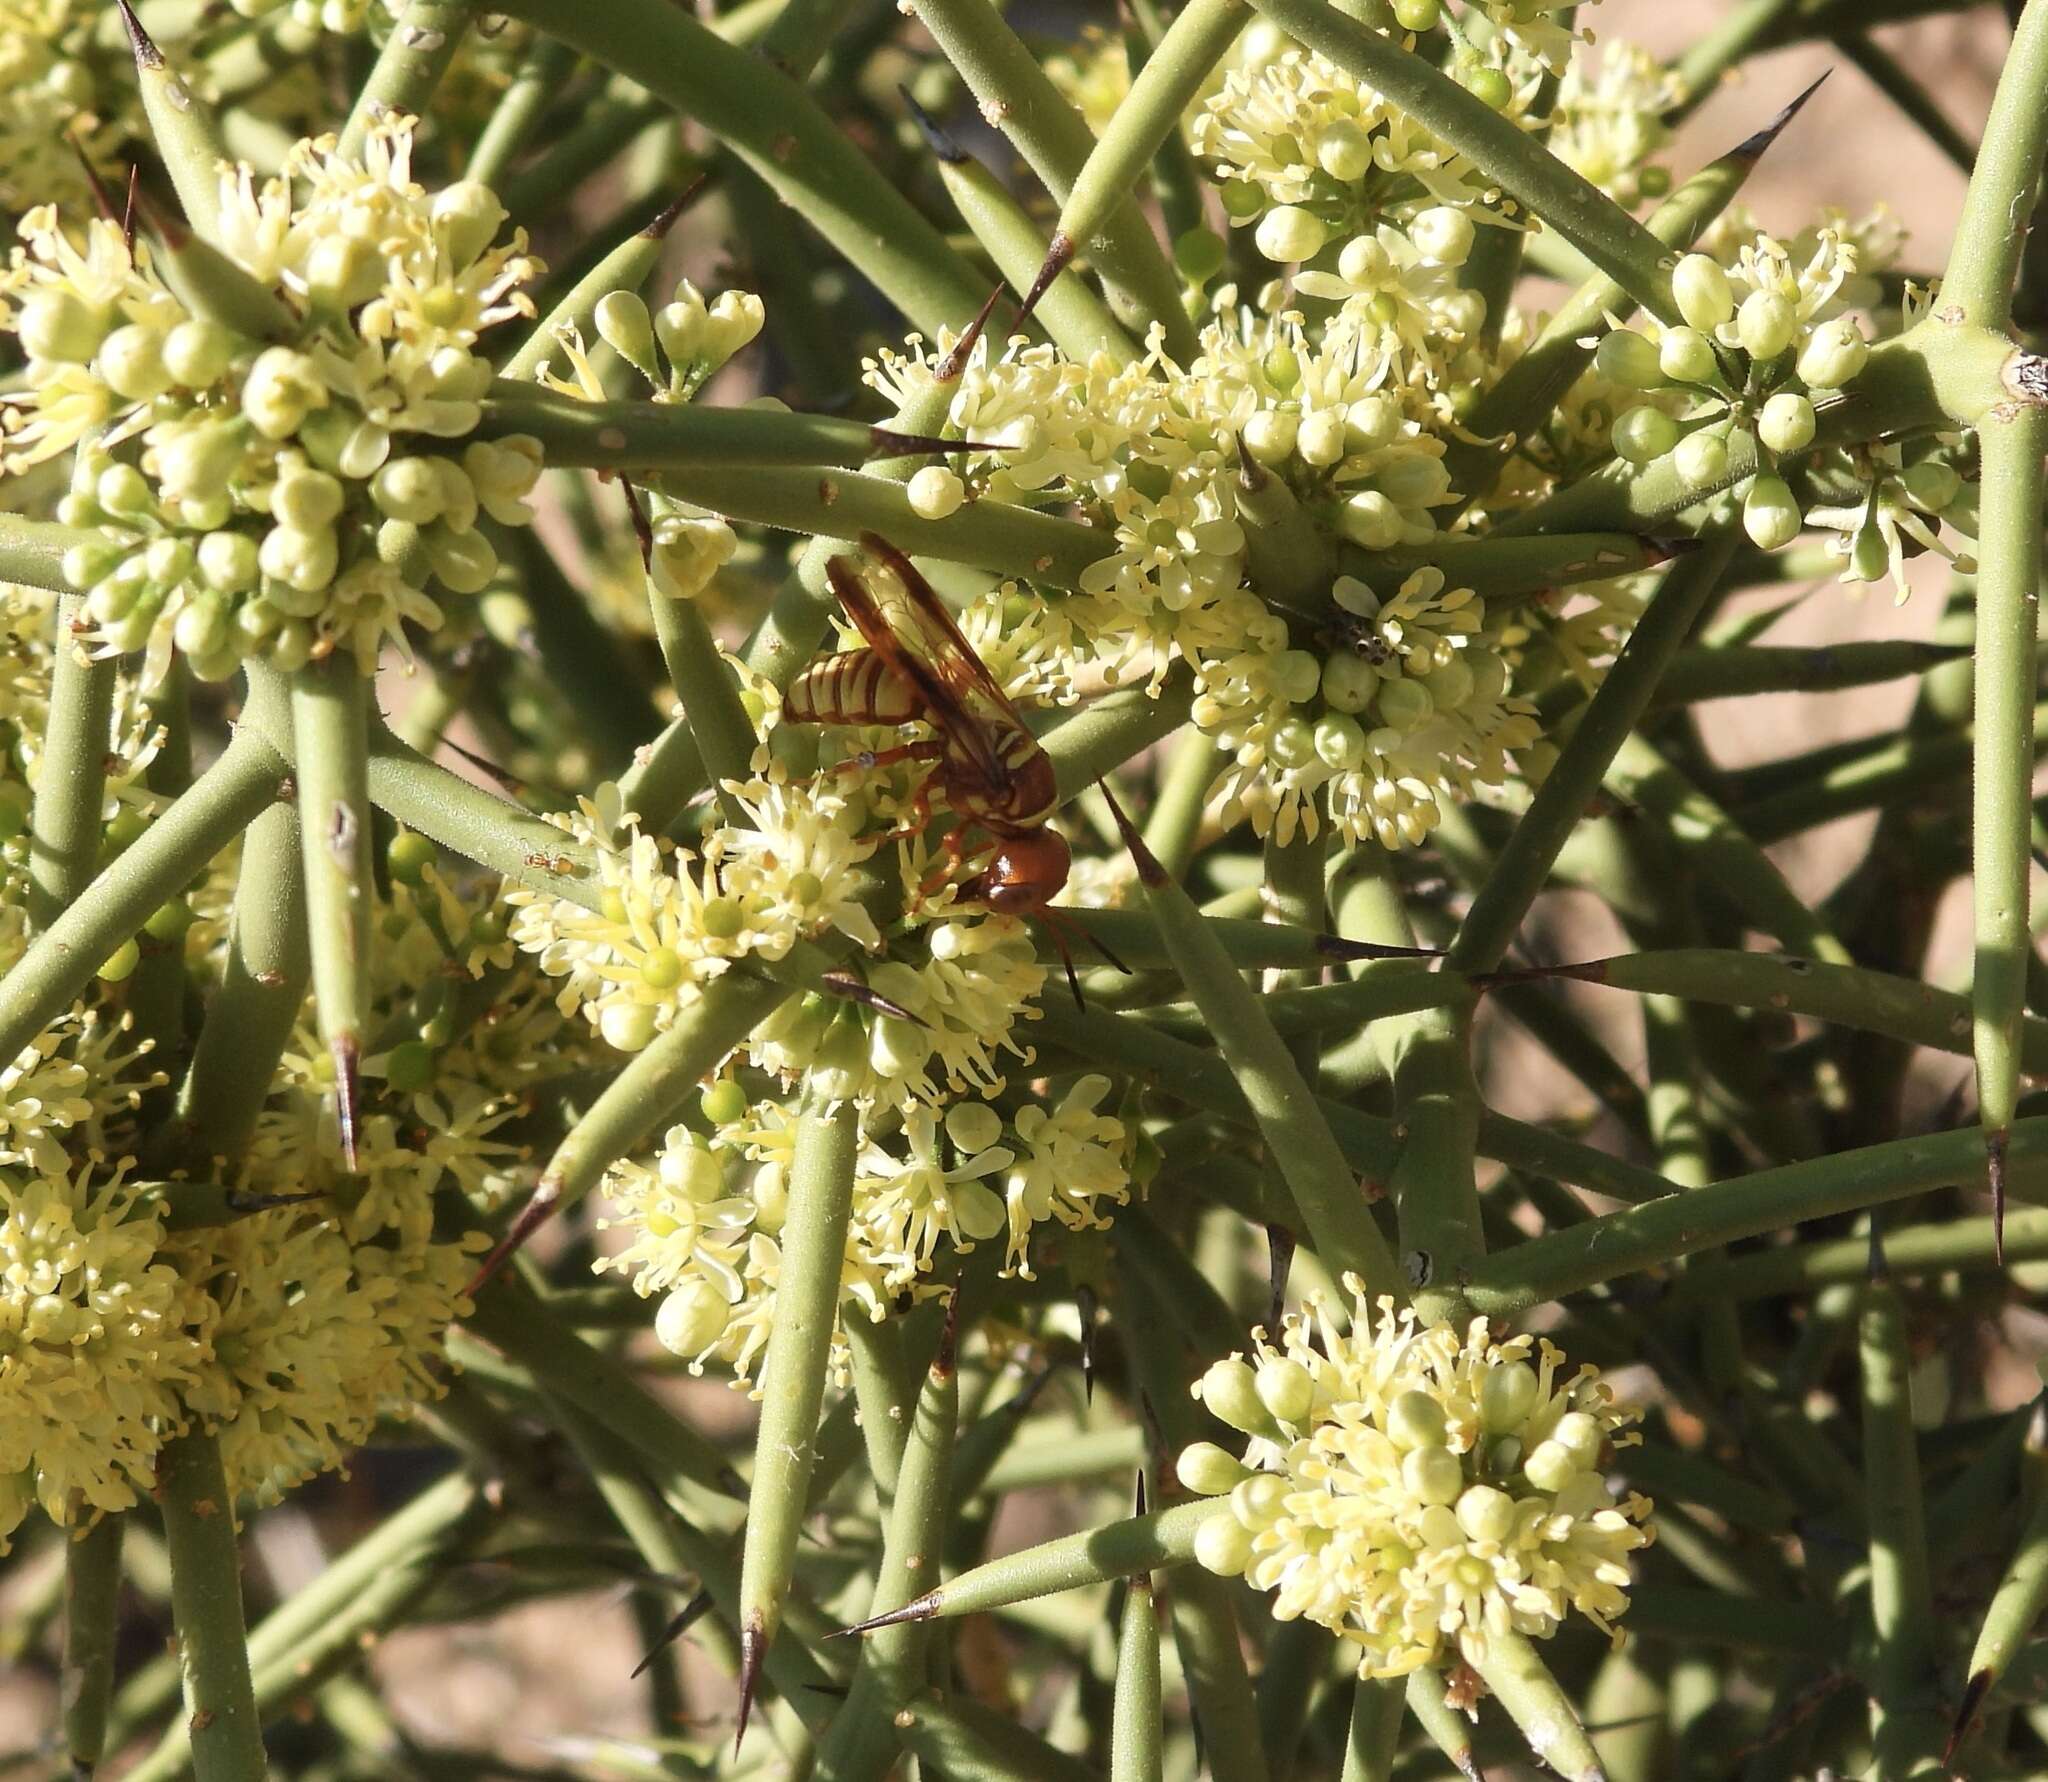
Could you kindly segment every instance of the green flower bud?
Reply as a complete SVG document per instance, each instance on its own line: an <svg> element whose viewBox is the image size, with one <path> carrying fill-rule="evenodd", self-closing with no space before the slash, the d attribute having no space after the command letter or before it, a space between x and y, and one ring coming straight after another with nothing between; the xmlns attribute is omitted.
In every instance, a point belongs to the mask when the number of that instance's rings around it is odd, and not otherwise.
<svg viewBox="0 0 2048 1782"><path fill-rule="evenodd" d="M1562 1445L1583 1468L1590 1468L1597 1464L1605 1439L1600 1423L1594 1416L1582 1411L1568 1411L1559 1419L1550 1439Z"/></svg>
<svg viewBox="0 0 2048 1782"><path fill-rule="evenodd" d="M1262 1362L1254 1374L1255 1389L1262 1403L1279 1423L1298 1426L1306 1423L1314 1404L1314 1383L1307 1370L1292 1359L1274 1358Z"/></svg>
<svg viewBox="0 0 2048 1782"><path fill-rule="evenodd" d="M345 492L339 480L323 471L293 468L285 472L277 481L272 500L272 514L279 523L306 532L324 531L341 516L345 500Z"/></svg>
<svg viewBox="0 0 2048 1782"><path fill-rule="evenodd" d="M1673 270L1672 283L1674 300L1682 318L1689 327L1709 335L1732 318L1736 308L1732 286L1724 270L1711 256L1701 253L1689 253L1682 256Z"/></svg>
<svg viewBox="0 0 2048 1782"><path fill-rule="evenodd" d="M395 835L386 852L387 866L392 880L414 888L424 883L427 868L436 862L439 853L435 845L428 837L410 830L404 830Z"/></svg>
<svg viewBox="0 0 2048 1782"><path fill-rule="evenodd" d="M181 609L174 624L173 641L178 650L188 656L211 657L228 647L232 635L232 617L225 599L216 593L206 593L189 600Z"/></svg>
<svg viewBox="0 0 2048 1782"><path fill-rule="evenodd" d="M1293 770L1307 767L1315 757L1313 726L1303 717L1290 716L1273 725L1268 735L1268 748L1271 759L1282 769Z"/></svg>
<svg viewBox="0 0 2048 1782"><path fill-rule="evenodd" d="M280 440L290 437L313 410L327 406L328 392L314 362L305 355L283 346L272 346L258 355L243 385L242 410L265 438Z"/></svg>
<svg viewBox="0 0 2048 1782"><path fill-rule="evenodd" d="M1254 238L1258 250L1266 259L1281 263L1297 263L1314 258L1326 244L1329 234L1328 226L1312 212L1298 206L1282 205L1267 212L1256 226Z"/></svg>
<svg viewBox="0 0 2048 1782"><path fill-rule="evenodd" d="M1524 1476L1539 1490L1554 1493L1562 1490L1583 1470L1565 1446L1553 1440L1540 1443L1528 1456L1523 1467Z"/></svg>
<svg viewBox="0 0 2048 1782"><path fill-rule="evenodd" d="M221 381L229 372L238 343L235 336L219 324L202 318L190 318L175 325L163 340L162 363L174 382L185 389L204 389Z"/></svg>
<svg viewBox="0 0 2048 1782"><path fill-rule="evenodd" d="M1873 522L1859 528L1851 541L1848 568L1845 574L1846 580L1871 582L1883 579L1890 571L1890 545L1881 528Z"/></svg>
<svg viewBox="0 0 2048 1782"><path fill-rule="evenodd" d="M1802 347L1795 365L1798 377L1811 389L1840 389L1855 378L1867 362L1870 349L1854 317L1842 316L1816 324Z"/></svg>
<svg viewBox="0 0 2048 1782"><path fill-rule="evenodd" d="M1314 696L1320 680L1321 663L1307 651L1289 649L1281 652L1272 659L1269 665L1270 684L1276 696L1294 704L1305 703Z"/></svg>
<svg viewBox="0 0 2048 1782"><path fill-rule="evenodd" d="M1688 486L1698 488L1718 484L1725 477L1728 461L1728 450L1724 438L1710 428L1686 434L1673 449L1674 466Z"/></svg>
<svg viewBox="0 0 2048 1782"><path fill-rule="evenodd" d="M1658 346L1659 366L1666 379L1674 383L1705 384L1715 379L1719 367L1708 335L1689 327L1666 328Z"/></svg>
<svg viewBox="0 0 2048 1782"><path fill-rule="evenodd" d="M595 306L594 317L599 335L630 364L658 382L662 376L656 357L652 324L646 303L632 291L615 290L602 297Z"/></svg>
<svg viewBox="0 0 2048 1782"><path fill-rule="evenodd" d="M959 475L948 466L928 465L915 472L906 485L906 496L913 511L927 520L943 519L958 511L965 501L966 487Z"/></svg>
<svg viewBox="0 0 2048 1782"><path fill-rule="evenodd" d="M163 333L146 324L132 323L114 329L101 344L93 365L99 377L117 394L132 401L148 401L169 388L173 380L163 360Z"/></svg>
<svg viewBox="0 0 2048 1782"><path fill-rule="evenodd" d="M1193 1541L1193 1551L1196 1561L1213 1574L1224 1577L1241 1575L1252 1556L1252 1536L1231 1513L1217 1513L1198 1525Z"/></svg>
<svg viewBox="0 0 2048 1782"><path fill-rule="evenodd" d="M1479 1399L1482 1428L1489 1434L1502 1434L1518 1429L1535 1405L1539 1387L1534 1370L1521 1361L1495 1367L1487 1373L1481 1384Z"/></svg>
<svg viewBox="0 0 2048 1782"><path fill-rule="evenodd" d="M1227 245L1221 236L1207 227L1199 226L1182 233L1173 244L1174 262L1184 277L1197 286L1205 285L1222 271L1227 261Z"/></svg>
<svg viewBox="0 0 2048 1782"><path fill-rule="evenodd" d="M1925 512L1932 514L1943 512L1961 492L1962 480L1958 472L1948 463L1930 459L1906 468L1899 479L1910 501Z"/></svg>
<svg viewBox="0 0 2048 1782"><path fill-rule="evenodd" d="M1196 1442L1183 1450L1176 1460L1176 1476L1185 1487L1199 1496L1221 1496L1233 1490L1246 1476L1247 1470L1241 1461L1216 1444L1208 1442Z"/></svg>
<svg viewBox="0 0 2048 1782"><path fill-rule="evenodd" d="M1454 1512L1460 1527L1472 1541L1503 1542L1513 1529L1516 1518L1514 1502L1507 1494L1491 1486L1476 1484L1466 1488L1457 1499Z"/></svg>
<svg viewBox="0 0 2048 1782"><path fill-rule="evenodd" d="M1666 381L1657 349L1644 335L1622 327L1611 331L1602 338L1594 354L1594 366L1599 375L1622 386L1646 391L1661 388Z"/></svg>
<svg viewBox="0 0 2048 1782"><path fill-rule="evenodd" d="M1797 330L1796 312L1786 299L1772 291L1755 291L1744 299L1737 313L1735 325L1738 341L1753 360L1768 361L1783 353L1791 345Z"/></svg>
<svg viewBox="0 0 2048 1782"><path fill-rule="evenodd" d="M263 574L277 580L299 595L323 594L332 584L339 565L338 540L330 528L306 531L282 524L273 527L265 536L259 549L259 564ZM295 603L284 602L284 610L300 616L312 616Z"/></svg>
<svg viewBox="0 0 2048 1782"><path fill-rule="evenodd" d="M85 364L92 360L109 330L109 319L69 290L46 288L31 291L20 303L14 325L24 351L30 358L47 362Z"/></svg>
<svg viewBox="0 0 2048 1782"><path fill-rule="evenodd" d="M1233 220L1241 222L1255 216L1264 208L1265 198L1263 190L1254 182L1239 180L1225 182L1220 189L1220 197L1227 215Z"/></svg>
<svg viewBox="0 0 2048 1782"><path fill-rule="evenodd" d="M1661 410L1645 405L1627 410L1616 419L1612 429L1612 444L1617 454L1627 462L1642 465L1651 463L1671 451L1679 441L1680 433L1678 422Z"/></svg>
<svg viewBox="0 0 2048 1782"><path fill-rule="evenodd" d="M1426 721L1433 715L1435 708L1427 689L1417 679L1405 678L1387 680L1379 689L1377 700L1377 714L1385 725L1398 730L1410 730Z"/></svg>
<svg viewBox="0 0 2048 1782"><path fill-rule="evenodd" d="M1305 463L1317 467L1326 467L1340 462L1346 451L1346 425L1342 411L1320 410L1302 418L1297 428L1296 451Z"/></svg>
<svg viewBox="0 0 2048 1782"><path fill-rule="evenodd" d="M1323 130L1315 148L1318 165L1332 179L1349 184L1363 179L1372 169L1372 141L1368 132L1350 120L1340 119L1332 122Z"/></svg>
<svg viewBox="0 0 2048 1782"><path fill-rule="evenodd" d="M391 518L422 526L439 519L444 502L443 482L431 457L409 456L389 459L370 481L371 498L381 512Z"/></svg>
<svg viewBox="0 0 2048 1782"><path fill-rule="evenodd" d="M99 966L96 974L100 980L109 983L121 983L133 974L140 960L140 948L137 940L132 937L122 943L106 961Z"/></svg>
<svg viewBox="0 0 2048 1782"><path fill-rule="evenodd" d="M1369 550L1388 550L1400 542L1404 529L1399 510L1387 495L1376 490L1366 490L1350 496L1337 512L1338 531L1347 539Z"/></svg>
<svg viewBox="0 0 2048 1782"><path fill-rule="evenodd" d="M1802 529L1803 515L1787 484L1776 475L1760 474L1754 479L1744 502L1743 523L1746 533L1760 549L1775 550L1791 542Z"/></svg>
<svg viewBox="0 0 2048 1782"><path fill-rule="evenodd" d="M437 1061L433 1047L419 1039L408 1039L392 1047L386 1057L385 1074L387 1085L397 1093L417 1093L429 1087L435 1078Z"/></svg>
<svg viewBox="0 0 2048 1782"><path fill-rule="evenodd" d="M1338 713L1351 714L1362 712L1370 702L1381 680L1378 672L1360 656L1347 652L1330 657L1323 666L1320 688L1324 701Z"/></svg>
<svg viewBox="0 0 2048 1782"><path fill-rule="evenodd" d="M1276 409L1259 409L1248 418L1241 432L1245 449L1258 463L1270 466L1280 465L1295 451L1301 418L1291 411Z"/></svg>
<svg viewBox="0 0 2048 1782"><path fill-rule="evenodd" d="M180 896L160 905L144 924L144 931L154 940L170 943L180 941L195 919L195 914L188 902Z"/></svg>
<svg viewBox="0 0 2048 1782"><path fill-rule="evenodd" d="M655 1315L655 1335L662 1346L680 1357L694 1358L716 1343L730 1324L730 1307L714 1284L699 1275L684 1279L664 1297Z"/></svg>
<svg viewBox="0 0 2048 1782"><path fill-rule="evenodd" d="M140 580L115 573L94 584L86 594L85 613L96 625L107 626L117 623L126 616L143 594L144 586Z"/></svg>
<svg viewBox="0 0 2048 1782"><path fill-rule="evenodd" d="M1459 72L1459 79L1479 100L1493 110L1504 111L1513 100L1513 88L1506 74L1495 68L1482 65Z"/></svg>
<svg viewBox="0 0 2048 1782"><path fill-rule="evenodd" d="M1392 10L1397 22L1404 30L1417 33L1427 32L1436 26L1441 16L1441 0L1393 0Z"/></svg>
<svg viewBox="0 0 2048 1782"><path fill-rule="evenodd" d="M1475 228L1468 214L1455 206L1431 206L1417 214L1408 225L1409 237L1426 261L1448 267L1462 266L1470 254L1475 238Z"/></svg>
<svg viewBox="0 0 2048 1782"><path fill-rule="evenodd" d="M153 448L155 471L166 495L178 500L203 499L225 486L241 469L245 455L244 430L227 421L200 421L169 434Z"/></svg>
<svg viewBox="0 0 2048 1782"><path fill-rule="evenodd" d="M1404 1452L1443 1447L1447 1426L1447 1419L1441 1403L1431 1394L1418 1390L1408 1390L1398 1395L1387 1408L1386 1433L1395 1446Z"/></svg>
<svg viewBox="0 0 2048 1782"><path fill-rule="evenodd" d="M195 555L199 574L208 586L223 593L237 593L254 586L260 572L260 554L256 542L246 534L233 531L212 531L201 538Z"/></svg>
<svg viewBox="0 0 2048 1782"><path fill-rule="evenodd" d="M473 531L459 533L440 523L424 533L425 547L435 575L450 592L465 594L478 592L488 583L498 566L495 550L481 533Z"/></svg>
<svg viewBox="0 0 2048 1782"><path fill-rule="evenodd" d="M294 673L310 661L315 638L311 627L304 618L292 617L281 623L270 640L267 656L272 667L284 674Z"/></svg>
<svg viewBox="0 0 2048 1782"><path fill-rule="evenodd" d="M743 1118L748 1107L746 1094L739 1084L731 1078L724 1078L707 1088L700 1098L700 1112L709 1124L720 1127L731 1125Z"/></svg>
<svg viewBox="0 0 2048 1782"><path fill-rule="evenodd" d="M102 470L94 484L94 495L100 507L110 514L125 517L140 517L154 515L155 499L148 483L140 471L127 464L115 463Z"/></svg>
<svg viewBox="0 0 2048 1782"><path fill-rule="evenodd" d="M1372 395L1355 400L1345 409L1346 445L1353 452L1368 452L1390 443L1400 431L1403 418L1400 405L1391 398L1381 395Z"/></svg>
<svg viewBox="0 0 2048 1782"><path fill-rule="evenodd" d="M1366 735L1356 719L1339 712L1326 714L1314 722L1315 753L1325 765L1339 772L1354 769L1364 761L1366 753Z"/></svg>
<svg viewBox="0 0 2048 1782"><path fill-rule="evenodd" d="M1466 1487L1463 1468L1457 1456L1442 1445L1425 1445L1411 1450L1403 1456L1401 1471L1404 1486L1420 1503L1449 1505L1455 1502Z"/></svg>
<svg viewBox="0 0 2048 1782"><path fill-rule="evenodd" d="M457 181L439 191L432 201L431 214L435 228L445 245L452 265L461 270L478 258L491 243L507 213L488 185L473 179Z"/></svg>
<svg viewBox="0 0 2048 1782"><path fill-rule="evenodd" d="M1758 417L1757 433L1762 444L1777 453L1797 453L1810 444L1815 434L1816 418L1812 402L1796 392L1782 391L1766 400Z"/></svg>
<svg viewBox="0 0 2048 1782"><path fill-rule="evenodd" d="M61 560L61 572L68 586L75 591L84 591L113 572L126 555L122 547L105 538L96 537L66 548Z"/></svg>
<svg viewBox="0 0 2048 1782"><path fill-rule="evenodd" d="M304 263L304 275L309 297L316 306L333 311L352 309L376 294L381 287L385 272L384 261L369 245L344 233L326 234L312 244Z"/></svg>
<svg viewBox="0 0 2048 1782"><path fill-rule="evenodd" d="M1246 1434L1277 1440L1284 1438L1257 1392L1255 1371L1240 1357L1232 1356L1213 1363L1196 1384L1195 1395L1208 1410L1226 1424Z"/></svg>

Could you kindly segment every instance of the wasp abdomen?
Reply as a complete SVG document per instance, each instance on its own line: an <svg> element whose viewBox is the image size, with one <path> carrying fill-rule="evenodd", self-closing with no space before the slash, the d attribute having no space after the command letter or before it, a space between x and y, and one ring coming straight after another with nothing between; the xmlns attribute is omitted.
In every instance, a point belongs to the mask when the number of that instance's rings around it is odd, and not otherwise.
<svg viewBox="0 0 2048 1782"><path fill-rule="evenodd" d="M785 721L848 725L896 725L927 715L915 691L891 670L886 662L871 649L860 648L833 655L806 668L793 682L785 698L783 713Z"/></svg>

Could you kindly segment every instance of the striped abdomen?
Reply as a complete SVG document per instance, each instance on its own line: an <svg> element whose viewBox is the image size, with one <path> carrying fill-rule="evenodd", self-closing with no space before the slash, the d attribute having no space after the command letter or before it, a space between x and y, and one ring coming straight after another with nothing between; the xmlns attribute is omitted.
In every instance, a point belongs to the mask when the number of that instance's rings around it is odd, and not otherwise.
<svg viewBox="0 0 2048 1782"><path fill-rule="evenodd" d="M916 693L871 649L859 648L830 656L806 668L790 686L783 707L784 721L850 725L893 725L928 716Z"/></svg>

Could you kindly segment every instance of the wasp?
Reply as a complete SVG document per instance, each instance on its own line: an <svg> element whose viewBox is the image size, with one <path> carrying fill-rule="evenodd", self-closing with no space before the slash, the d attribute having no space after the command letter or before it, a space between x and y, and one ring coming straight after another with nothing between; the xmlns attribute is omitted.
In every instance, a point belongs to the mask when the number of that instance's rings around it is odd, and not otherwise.
<svg viewBox="0 0 2048 1782"><path fill-rule="evenodd" d="M962 863L970 830L981 829L993 845L978 869L959 885L959 899L1046 923L1065 958L1068 950L1048 906L1068 880L1072 856L1066 840L1047 823L1060 801L1052 761L962 633L939 596L904 553L874 533L863 533L860 557L837 555L826 564L828 582L862 638L862 645L806 667L791 686L782 709L785 721L864 726L927 725L932 736L853 757L849 767L879 767L906 761L933 764L914 796L902 837L921 833L931 821L934 797L959 819L943 843L954 867Z"/></svg>

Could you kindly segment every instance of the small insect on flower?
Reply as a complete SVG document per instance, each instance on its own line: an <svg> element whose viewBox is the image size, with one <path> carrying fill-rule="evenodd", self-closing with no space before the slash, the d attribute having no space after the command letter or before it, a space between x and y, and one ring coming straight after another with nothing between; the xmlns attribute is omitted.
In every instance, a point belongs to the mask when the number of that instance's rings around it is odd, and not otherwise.
<svg viewBox="0 0 2048 1782"><path fill-rule="evenodd" d="M943 842L950 874L965 858L969 833L978 827L993 839L987 858L958 888L959 900L980 902L999 913L1044 920L1065 958L1068 950L1048 906L1067 881L1072 859L1066 839L1047 825L1059 799L1053 765L928 582L901 551L874 533L860 539L867 561L841 555L827 562L827 578L866 646L814 662L792 685L783 709L783 721L844 725L929 724L936 736L853 757L848 766L870 769L907 761L934 764L913 798L911 820L899 835L917 835L930 824L935 793L959 820Z"/></svg>

